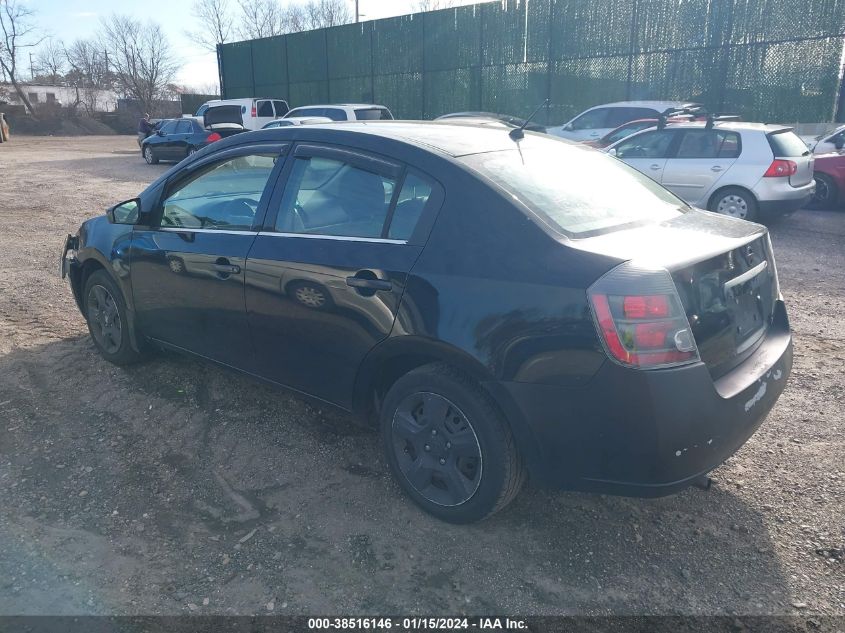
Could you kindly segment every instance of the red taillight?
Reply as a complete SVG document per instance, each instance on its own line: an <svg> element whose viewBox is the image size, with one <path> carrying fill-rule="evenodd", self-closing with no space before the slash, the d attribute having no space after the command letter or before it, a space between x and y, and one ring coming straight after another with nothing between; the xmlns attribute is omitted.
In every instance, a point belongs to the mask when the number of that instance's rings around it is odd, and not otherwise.
<svg viewBox="0 0 845 633"><path fill-rule="evenodd" d="M764 174L764 177L788 177L795 174L797 171L797 165L794 161L781 159L775 159L771 164Z"/></svg>
<svg viewBox="0 0 845 633"><path fill-rule="evenodd" d="M209 143L221 140L222 136L218 133L217 132L213 132L208 136L207 141Z"/></svg>
<svg viewBox="0 0 845 633"><path fill-rule="evenodd" d="M610 272L592 286L588 292L597 327L605 348L610 357L624 365L640 368L654 368L689 363L699 359L698 351L687 319L670 276L665 270L644 270L640 281L638 272L630 262ZM627 289L636 286L652 292L628 294Z"/></svg>
<svg viewBox="0 0 845 633"><path fill-rule="evenodd" d="M646 296L625 296L623 303L623 311L625 318L632 319L651 317L667 317L669 314L669 302L667 296L663 295L650 295Z"/></svg>
<svg viewBox="0 0 845 633"><path fill-rule="evenodd" d="M251 115L253 118L257 116L257 111L256 106L254 103L251 110Z"/></svg>

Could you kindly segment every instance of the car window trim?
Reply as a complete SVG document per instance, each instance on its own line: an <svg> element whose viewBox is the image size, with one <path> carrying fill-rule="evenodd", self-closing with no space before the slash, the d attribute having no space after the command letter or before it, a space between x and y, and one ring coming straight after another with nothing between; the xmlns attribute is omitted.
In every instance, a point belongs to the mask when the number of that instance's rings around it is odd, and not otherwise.
<svg viewBox="0 0 845 633"><path fill-rule="evenodd" d="M384 243L402 245L408 244L408 240L402 240L378 237L378 238L371 237L349 236L332 235L315 233L300 233L280 232L273 230L267 230L266 227L256 233L260 236L294 238L319 239L336 241L355 242Z"/></svg>
<svg viewBox="0 0 845 633"><path fill-rule="evenodd" d="M344 162L361 169L396 180L402 175L403 165L354 150L329 145L305 143L298 143L294 151L294 158L308 158L317 157Z"/></svg>
<svg viewBox="0 0 845 633"><path fill-rule="evenodd" d="M231 149L218 152L184 168L163 183L159 196L150 219L149 230L164 230L172 228L177 228L181 232L191 231L220 233L231 232L238 234L243 234L260 230L266 216L278 177L288 161L284 160L290 150L290 143L257 143L253 144L237 146ZM189 177L196 169L214 163L221 163L230 159L246 155L274 153L278 152L279 157L266 182L250 230L238 231L207 229L185 229L181 227L162 227L161 222L163 214L163 202L178 184Z"/></svg>

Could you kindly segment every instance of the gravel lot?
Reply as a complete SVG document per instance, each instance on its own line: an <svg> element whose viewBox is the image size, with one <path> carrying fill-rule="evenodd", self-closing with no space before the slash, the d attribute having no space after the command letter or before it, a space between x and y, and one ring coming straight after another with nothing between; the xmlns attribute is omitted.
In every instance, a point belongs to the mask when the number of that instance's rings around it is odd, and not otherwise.
<svg viewBox="0 0 845 633"><path fill-rule="evenodd" d="M483 524L456 528L425 516L401 496L379 454L376 435L337 412L317 409L296 398L202 362L168 354L127 370L114 367L97 357L68 288L56 274L63 236L110 204L133 196L168 166L146 166L131 137L14 138L0 150L0 302L0 614L265 614L386 613L635 614L845 614L845 318L845 211L800 211L771 225L779 272L795 335L796 363L789 387L758 433L725 465L713 472L714 486L652 501L527 489L509 509Z"/></svg>

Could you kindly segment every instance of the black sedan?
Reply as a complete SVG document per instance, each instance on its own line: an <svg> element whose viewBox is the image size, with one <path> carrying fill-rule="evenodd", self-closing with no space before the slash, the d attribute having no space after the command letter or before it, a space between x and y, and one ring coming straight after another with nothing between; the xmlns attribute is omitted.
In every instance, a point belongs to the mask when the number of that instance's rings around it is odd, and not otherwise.
<svg viewBox="0 0 845 633"><path fill-rule="evenodd" d="M131 363L155 347L188 352L361 415L378 425L389 467L408 496L428 512L453 523L478 520L509 504L528 476L536 483L571 489L649 496L665 495L702 481L753 434L784 389L792 365L792 341L766 227L696 210L632 168L594 150L535 133L513 138L505 129L435 123L369 122L362 124L299 126L245 133L218 142L160 177L138 196L85 223L66 243L61 263L99 353L114 364Z"/></svg>
<svg viewBox="0 0 845 633"><path fill-rule="evenodd" d="M197 120L190 118L183 118L164 121L155 132L143 141L141 147L142 156L148 164L157 164L160 160L179 161L211 143L221 139L222 135L217 131L205 129Z"/></svg>

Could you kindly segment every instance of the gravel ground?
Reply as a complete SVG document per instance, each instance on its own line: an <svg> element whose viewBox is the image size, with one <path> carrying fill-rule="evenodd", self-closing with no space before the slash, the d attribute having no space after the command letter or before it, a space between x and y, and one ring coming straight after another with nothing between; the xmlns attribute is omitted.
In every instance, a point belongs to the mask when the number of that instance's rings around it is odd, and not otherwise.
<svg viewBox="0 0 845 633"><path fill-rule="evenodd" d="M111 203L131 197L168 167L144 165L131 137L48 138L14 137L0 152L0 341L0 614L315 614L319 613L704 614L845 614L845 396L842 366L845 361L845 212L800 211L771 225L779 272L795 335L796 361L788 388L758 433L726 464L714 471L715 486L654 501L527 489L510 508L484 523L466 527L447 526L418 512L391 481L372 432L354 425L348 418L197 360L164 354L131 369L114 368L96 355L68 288L56 275L63 236Z"/></svg>

